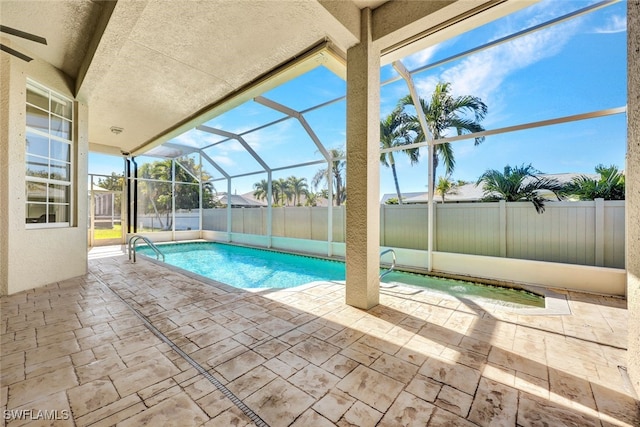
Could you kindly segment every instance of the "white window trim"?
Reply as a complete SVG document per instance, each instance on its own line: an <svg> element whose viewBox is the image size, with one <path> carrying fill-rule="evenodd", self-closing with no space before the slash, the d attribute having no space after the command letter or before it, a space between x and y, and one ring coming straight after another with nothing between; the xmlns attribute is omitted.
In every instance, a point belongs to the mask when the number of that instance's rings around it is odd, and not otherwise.
<svg viewBox="0 0 640 427"><path fill-rule="evenodd" d="M48 217L48 210L49 206L68 206L68 221L62 222L32 223L25 222L25 229L32 229L69 228L74 221L74 211L72 208L75 204L73 188L76 178L74 168L74 163L75 131L74 127L75 113L75 108L73 99L63 95L34 80L27 78L27 84L25 87L25 101L24 105L37 109L57 118L65 121L69 123L70 139L66 139L52 133L51 124L51 119L49 119L49 127L48 132L44 132L38 129L30 127L25 123L25 136L27 131L31 133L63 143L69 144L69 161L60 160L51 157L51 151L47 157L27 153L25 146L25 167L27 163L27 156L29 155L48 160L48 162L55 161L67 164L69 165L69 181L30 176L25 173L25 185L30 182L66 186L70 188L68 201L64 203L44 201L46 202L30 202L25 196L25 221L26 219L26 205L31 204L45 206L45 211ZM27 89L30 85L48 93L49 108L46 110L39 106L31 103L27 101L26 93ZM71 120L52 111L51 104L54 97L70 102L71 106Z"/></svg>

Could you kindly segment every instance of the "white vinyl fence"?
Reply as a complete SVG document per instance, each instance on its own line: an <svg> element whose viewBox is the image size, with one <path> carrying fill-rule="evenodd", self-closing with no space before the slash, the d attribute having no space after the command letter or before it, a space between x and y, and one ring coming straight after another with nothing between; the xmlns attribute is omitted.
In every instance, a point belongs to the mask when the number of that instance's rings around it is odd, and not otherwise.
<svg viewBox="0 0 640 427"><path fill-rule="evenodd" d="M436 204L434 251L609 267L624 268L624 213L625 201L599 201L575 202L547 202L544 214L538 214L529 202L458 203ZM381 205L381 246L423 250L427 250L427 205ZM272 209L272 236L327 241L327 207L280 207ZM267 208L233 208L232 213L232 233L267 235ZM227 209L206 209L203 214L203 229L227 232ZM345 212L342 206L333 208L333 242L344 242L345 228Z"/></svg>
<svg viewBox="0 0 640 427"><path fill-rule="evenodd" d="M565 263L620 268L624 268L624 201L605 201L601 200L578 202L548 202L544 214L538 214L529 202L506 203L446 204L436 206L436 241L434 246L437 251Z"/></svg>

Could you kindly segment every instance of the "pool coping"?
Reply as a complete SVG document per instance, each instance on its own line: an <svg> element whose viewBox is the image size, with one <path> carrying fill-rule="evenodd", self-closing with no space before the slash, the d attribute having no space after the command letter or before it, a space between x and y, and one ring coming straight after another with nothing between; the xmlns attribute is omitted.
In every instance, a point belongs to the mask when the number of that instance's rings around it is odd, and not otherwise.
<svg viewBox="0 0 640 427"><path fill-rule="evenodd" d="M553 289L537 286L524 284L516 288L510 288L515 290L520 289L536 294L544 298L545 306L527 308L503 306L498 304L491 304L491 308L504 313L532 316L557 315L570 315L571 311L566 294ZM229 292L249 292L256 293L265 292L300 291L327 283L345 285L345 281L315 281L289 288L238 288L167 263L142 254L142 259L164 267L211 286L220 287ZM440 297L460 301L462 298L440 292L435 292L415 286L394 284L390 287L381 282L380 292L396 293L391 289L398 288L406 295L421 293L436 294ZM467 298L480 308L484 310L486 305L481 299L474 297Z"/></svg>

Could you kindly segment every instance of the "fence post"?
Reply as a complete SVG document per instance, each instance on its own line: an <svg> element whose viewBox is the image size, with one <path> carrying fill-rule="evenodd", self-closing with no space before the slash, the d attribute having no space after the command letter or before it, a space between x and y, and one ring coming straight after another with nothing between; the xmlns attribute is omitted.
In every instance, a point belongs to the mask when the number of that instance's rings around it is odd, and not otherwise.
<svg viewBox="0 0 640 427"><path fill-rule="evenodd" d="M385 204L381 204L380 217L380 226L381 246L386 246L386 239L385 222L386 210L386 206Z"/></svg>
<svg viewBox="0 0 640 427"><path fill-rule="evenodd" d="M595 204L595 266L604 266L604 198L597 198L594 200Z"/></svg>
<svg viewBox="0 0 640 427"><path fill-rule="evenodd" d="M434 201L433 212L433 226L432 230L428 230L428 232L433 232L432 248L433 252L438 250L437 240L438 234L437 229L438 231L438 227L437 220L438 216L437 212L440 205L444 206L444 202L440 204Z"/></svg>
<svg viewBox="0 0 640 427"><path fill-rule="evenodd" d="M499 238L500 250L500 257L507 257L507 221L506 200L499 200L499 226L500 234Z"/></svg>
<svg viewBox="0 0 640 427"><path fill-rule="evenodd" d="M307 237L311 240L313 240L313 220L311 208L310 206L305 208L308 210L309 226L308 231L309 229L309 237Z"/></svg>

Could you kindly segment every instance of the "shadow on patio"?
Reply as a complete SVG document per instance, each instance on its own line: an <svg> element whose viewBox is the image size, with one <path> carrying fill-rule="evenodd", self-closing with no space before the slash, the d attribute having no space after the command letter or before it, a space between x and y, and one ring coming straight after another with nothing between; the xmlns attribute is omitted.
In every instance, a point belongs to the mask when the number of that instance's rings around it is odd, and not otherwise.
<svg viewBox="0 0 640 427"><path fill-rule="evenodd" d="M145 260L133 266L122 256L92 259L88 276L2 299L2 407L10 411L23 409L67 411L74 419L58 421L79 425L141 425L161 422L179 425L360 425L580 425L640 425L638 406L617 367L625 364L625 351L614 344L616 331L609 326L610 337L604 336L607 323L622 320L626 313L617 301L608 307L604 298L569 293L572 316L537 316L534 324L525 323L531 316L482 309L472 301L442 297L413 289L383 290L380 305L366 312L344 304L344 285L324 283L290 289L253 292L201 282ZM20 420L9 421L7 425L20 425L25 417Z"/></svg>

